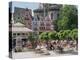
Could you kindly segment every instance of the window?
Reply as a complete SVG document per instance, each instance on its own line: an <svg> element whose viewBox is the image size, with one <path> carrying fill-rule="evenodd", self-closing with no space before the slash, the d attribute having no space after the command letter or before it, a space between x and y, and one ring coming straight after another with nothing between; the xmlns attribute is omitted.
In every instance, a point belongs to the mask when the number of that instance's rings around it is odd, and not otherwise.
<svg viewBox="0 0 80 60"><path fill-rule="evenodd" d="M12 48L15 48L16 44L16 39L13 39L12 42Z"/></svg>
<svg viewBox="0 0 80 60"><path fill-rule="evenodd" d="M25 35L25 33L22 33L22 35Z"/></svg>
<svg viewBox="0 0 80 60"><path fill-rule="evenodd" d="M46 26L50 26L50 23L46 23Z"/></svg>
<svg viewBox="0 0 80 60"><path fill-rule="evenodd" d="M50 30L50 27L46 27L46 30Z"/></svg>
<svg viewBox="0 0 80 60"><path fill-rule="evenodd" d="M16 33L13 33L13 35L16 35Z"/></svg>
<svg viewBox="0 0 80 60"><path fill-rule="evenodd" d="M20 33L17 33L17 35L20 35Z"/></svg>
<svg viewBox="0 0 80 60"><path fill-rule="evenodd" d="M44 26L44 25L43 21L40 25L43 26Z"/></svg>
<svg viewBox="0 0 80 60"><path fill-rule="evenodd" d="M51 19L53 19L53 13L51 13Z"/></svg>
<svg viewBox="0 0 80 60"><path fill-rule="evenodd" d="M29 18L27 17L25 17L25 20L29 20Z"/></svg>
<svg viewBox="0 0 80 60"><path fill-rule="evenodd" d="M37 22L33 22L34 26L36 23Z"/></svg>
<svg viewBox="0 0 80 60"><path fill-rule="evenodd" d="M37 14L37 19L40 20L39 16Z"/></svg>
<svg viewBox="0 0 80 60"><path fill-rule="evenodd" d="M20 17L17 18L20 19Z"/></svg>
<svg viewBox="0 0 80 60"><path fill-rule="evenodd" d="M45 27L40 27L40 30L45 30Z"/></svg>
<svg viewBox="0 0 80 60"><path fill-rule="evenodd" d="M59 13L58 12L57 17L59 17Z"/></svg>

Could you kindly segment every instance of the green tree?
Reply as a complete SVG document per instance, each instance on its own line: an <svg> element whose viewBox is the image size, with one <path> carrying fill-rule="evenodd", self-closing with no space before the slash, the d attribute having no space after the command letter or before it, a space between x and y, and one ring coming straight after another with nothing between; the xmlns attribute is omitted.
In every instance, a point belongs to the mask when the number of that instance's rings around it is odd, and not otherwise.
<svg viewBox="0 0 80 60"><path fill-rule="evenodd" d="M39 37L41 40L47 40L48 41L49 40L48 33L49 32L44 32L40 34Z"/></svg>
<svg viewBox="0 0 80 60"><path fill-rule="evenodd" d="M61 7L59 14L59 16L58 20L56 24L58 28L58 32L60 30L73 29L78 27L78 16L77 7L72 5L63 5L65 6Z"/></svg>
<svg viewBox="0 0 80 60"><path fill-rule="evenodd" d="M53 32L49 32L48 37L49 35L49 39L54 40L56 40L57 39L56 34L58 32L54 31Z"/></svg>
<svg viewBox="0 0 80 60"><path fill-rule="evenodd" d="M69 19L68 18L64 16L61 21L60 19L57 23L58 27L58 30L64 30L69 28L68 21L69 23Z"/></svg>
<svg viewBox="0 0 80 60"><path fill-rule="evenodd" d="M62 30L57 33L59 40L64 40L64 35L63 34L64 30Z"/></svg>
<svg viewBox="0 0 80 60"><path fill-rule="evenodd" d="M78 40L78 29L73 29L70 34L71 39L74 40Z"/></svg>

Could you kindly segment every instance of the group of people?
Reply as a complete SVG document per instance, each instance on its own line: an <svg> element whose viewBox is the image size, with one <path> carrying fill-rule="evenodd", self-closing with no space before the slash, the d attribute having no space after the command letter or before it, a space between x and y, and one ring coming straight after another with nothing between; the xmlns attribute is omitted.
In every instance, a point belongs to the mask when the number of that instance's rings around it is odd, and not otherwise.
<svg viewBox="0 0 80 60"><path fill-rule="evenodd" d="M44 40L45 41L40 40L30 41L28 40L27 42L22 44L23 48L26 49L24 48L31 49L35 50L35 52L40 53L41 53L49 54L49 51L53 51L62 53L66 51L77 51L78 49L78 42L75 40L52 40L48 41ZM16 48L16 50L17 50L17 49Z"/></svg>
<svg viewBox="0 0 80 60"><path fill-rule="evenodd" d="M49 50L61 52L61 53L65 51L71 51L69 50L73 51L78 49L77 44L78 43L74 40L75 41L70 40L72 41L66 40L59 40L45 41L38 40L33 42L31 43L32 42L27 43L31 46L27 46L30 47L32 46L30 45L32 45L34 49L38 52L47 52L47 54ZM30 43L30 44L29 44L29 43Z"/></svg>

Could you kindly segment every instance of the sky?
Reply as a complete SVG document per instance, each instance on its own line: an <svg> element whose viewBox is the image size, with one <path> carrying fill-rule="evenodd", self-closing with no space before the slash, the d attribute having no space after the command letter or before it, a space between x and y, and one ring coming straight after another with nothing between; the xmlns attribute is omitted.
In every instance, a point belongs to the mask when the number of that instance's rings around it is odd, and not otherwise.
<svg viewBox="0 0 80 60"><path fill-rule="evenodd" d="M39 3L29 2L19 2L13 1L12 4L12 12L14 12L14 7L27 8L31 9L32 11L35 9L39 8ZM33 16L33 11L32 13Z"/></svg>

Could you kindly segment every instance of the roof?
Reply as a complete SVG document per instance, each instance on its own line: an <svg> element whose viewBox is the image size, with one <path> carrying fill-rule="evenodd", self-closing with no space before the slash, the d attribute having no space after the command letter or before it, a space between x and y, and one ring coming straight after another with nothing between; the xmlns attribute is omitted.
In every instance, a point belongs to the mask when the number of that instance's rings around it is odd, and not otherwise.
<svg viewBox="0 0 80 60"><path fill-rule="evenodd" d="M10 29L10 31L15 32L32 32L32 30L26 27L24 26L26 25L19 23L21 22L19 22L12 24L12 27Z"/></svg>
<svg viewBox="0 0 80 60"><path fill-rule="evenodd" d="M44 10L42 9L35 9L34 12L44 12Z"/></svg>
<svg viewBox="0 0 80 60"><path fill-rule="evenodd" d="M32 32L32 30L25 27L12 27L12 32Z"/></svg>
<svg viewBox="0 0 80 60"><path fill-rule="evenodd" d="M19 27L24 27L25 25L19 22L12 24L12 26L17 26L15 27L21 26Z"/></svg>

